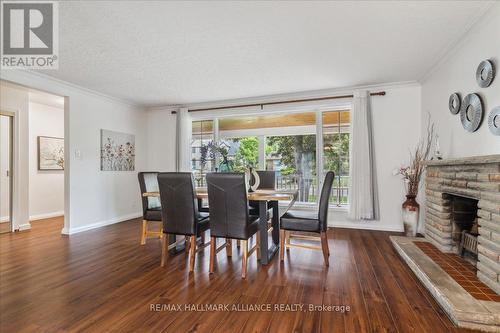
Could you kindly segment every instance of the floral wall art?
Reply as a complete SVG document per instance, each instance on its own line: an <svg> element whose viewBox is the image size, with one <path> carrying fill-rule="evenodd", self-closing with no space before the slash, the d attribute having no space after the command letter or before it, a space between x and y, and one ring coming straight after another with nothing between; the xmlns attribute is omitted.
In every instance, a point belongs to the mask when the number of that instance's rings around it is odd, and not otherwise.
<svg viewBox="0 0 500 333"><path fill-rule="evenodd" d="M53 170L64 170L64 138L59 138L42 136L38 136L38 170L42 171Z"/></svg>
<svg viewBox="0 0 500 333"><path fill-rule="evenodd" d="M124 133L101 129L101 171L135 171L135 135Z"/></svg>

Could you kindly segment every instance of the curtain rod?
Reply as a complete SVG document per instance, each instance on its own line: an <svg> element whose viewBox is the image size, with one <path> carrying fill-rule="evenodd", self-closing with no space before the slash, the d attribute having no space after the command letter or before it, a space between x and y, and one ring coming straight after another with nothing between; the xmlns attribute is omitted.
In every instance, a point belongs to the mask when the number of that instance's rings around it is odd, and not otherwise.
<svg viewBox="0 0 500 333"><path fill-rule="evenodd" d="M314 101L328 100L333 99L352 98L355 96L351 94L352 95L345 95L331 96L315 98L302 99L279 101L248 104L233 105L227 106L216 107L195 109L189 109L188 112L194 112L209 111L229 109L236 108L251 107L260 106L262 110L263 106L271 105L275 105L292 103L296 103ZM370 93L370 96L385 96L387 92L383 91L378 92ZM176 111L172 111L171 114L176 114Z"/></svg>

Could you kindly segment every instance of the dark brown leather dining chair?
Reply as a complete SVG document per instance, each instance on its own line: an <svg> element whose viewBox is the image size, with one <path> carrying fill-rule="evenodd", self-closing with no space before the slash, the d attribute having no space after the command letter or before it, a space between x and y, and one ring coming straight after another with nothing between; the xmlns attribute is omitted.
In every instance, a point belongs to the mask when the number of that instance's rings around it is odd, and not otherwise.
<svg viewBox="0 0 500 333"><path fill-rule="evenodd" d="M162 252L161 266L164 266L167 258L169 248L168 241L168 235L180 235L189 236L190 240L189 253L189 271L192 272L194 268L197 238L203 235L205 231L209 229L209 217L207 213L199 212L195 194L196 194L192 174L188 172L167 172L158 174L158 179L163 221ZM170 245L172 248L176 243Z"/></svg>
<svg viewBox="0 0 500 333"><path fill-rule="evenodd" d="M156 197L145 197L143 193L150 192L158 192L158 182L157 178L158 172L139 172L138 176L141 194L143 213L142 233L141 240L141 245L145 244L148 237L152 236L161 238L162 232L162 224L160 223L160 227L158 231L149 231L148 223L152 221L157 222L162 222L160 198Z"/></svg>
<svg viewBox="0 0 500 333"><path fill-rule="evenodd" d="M289 210L281 217L280 224L280 260L283 261L285 251L292 247L318 250L322 250L326 267L329 266L329 251L327 233L327 227L329 203L332 185L335 176L333 171L328 171L325 177L321 193L318 212L307 212L296 210ZM289 240L295 238L314 240L321 240L321 248L313 246L298 244L292 244ZM309 236L305 235L295 235L291 232L298 232L319 233L320 237Z"/></svg>
<svg viewBox="0 0 500 333"><path fill-rule="evenodd" d="M232 247L231 245L232 239L241 240L243 247L242 272L241 273L242 278L246 278L248 257L255 251L257 251L257 260L260 256L260 240L258 231L259 227L258 216L253 216L249 215L247 193L245 179L245 175L238 173L209 173L207 177L211 230L210 231L211 236L210 249L210 273L214 273L214 266L217 252L225 248L228 256L231 256ZM257 238L256 245L248 250L248 239L257 233ZM225 243L218 248L216 242L217 238L225 238Z"/></svg>

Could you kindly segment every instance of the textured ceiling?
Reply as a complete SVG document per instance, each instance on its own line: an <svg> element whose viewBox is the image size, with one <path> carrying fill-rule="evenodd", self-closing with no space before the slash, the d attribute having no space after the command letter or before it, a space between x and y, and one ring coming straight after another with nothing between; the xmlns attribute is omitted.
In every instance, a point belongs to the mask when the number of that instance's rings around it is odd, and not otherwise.
<svg viewBox="0 0 500 333"><path fill-rule="evenodd" d="M200 102L320 89L404 81L419 80L436 62L452 42L457 40L486 7L489 2L471 1L303 2L237 2L72 1L60 3L60 65L58 71L43 71L43 73L75 84L136 103L148 106Z"/></svg>

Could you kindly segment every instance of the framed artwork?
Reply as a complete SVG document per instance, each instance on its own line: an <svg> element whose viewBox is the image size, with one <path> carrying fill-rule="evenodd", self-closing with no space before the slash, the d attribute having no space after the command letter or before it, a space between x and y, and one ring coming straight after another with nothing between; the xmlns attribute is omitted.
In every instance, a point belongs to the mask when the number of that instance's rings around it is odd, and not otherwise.
<svg viewBox="0 0 500 333"><path fill-rule="evenodd" d="M135 171L135 135L124 133L101 129L101 171Z"/></svg>
<svg viewBox="0 0 500 333"><path fill-rule="evenodd" d="M64 170L64 138L51 137L43 136L38 136L37 139L38 147L37 151L38 159L38 171L57 170Z"/></svg>

